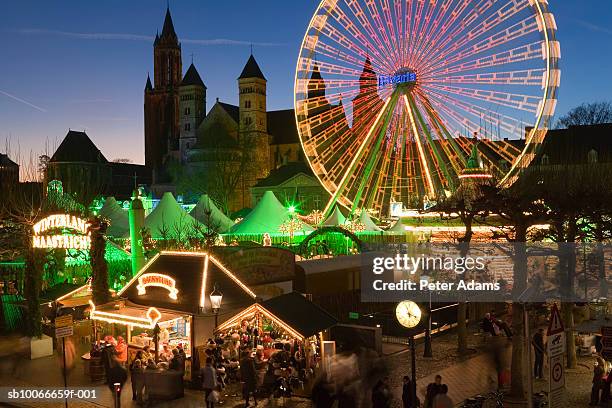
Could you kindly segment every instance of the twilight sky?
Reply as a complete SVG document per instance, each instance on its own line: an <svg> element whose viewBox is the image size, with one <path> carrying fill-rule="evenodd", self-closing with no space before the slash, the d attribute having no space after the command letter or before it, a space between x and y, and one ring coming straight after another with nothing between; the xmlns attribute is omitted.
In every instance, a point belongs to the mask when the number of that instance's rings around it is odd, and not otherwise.
<svg viewBox="0 0 612 408"><path fill-rule="evenodd" d="M166 4L166 0L53 1L6 1L0 17L0 153L8 150L13 158L23 163L32 155L51 154L69 129L85 130L109 160L126 157L137 163L144 163L143 94L147 72L153 70L153 36L162 27ZM191 55L208 89L207 109L213 105L216 97L232 104L238 100L236 80L249 55L250 43L254 43L254 53L268 81L268 110L292 108L295 64L302 37L319 0L235 0L231 1L171 0L170 6L176 30L182 43L183 70L189 66ZM583 102L612 99L612 3L608 0L549 0L558 25L558 37L562 47L562 82L557 111L558 115Z"/></svg>

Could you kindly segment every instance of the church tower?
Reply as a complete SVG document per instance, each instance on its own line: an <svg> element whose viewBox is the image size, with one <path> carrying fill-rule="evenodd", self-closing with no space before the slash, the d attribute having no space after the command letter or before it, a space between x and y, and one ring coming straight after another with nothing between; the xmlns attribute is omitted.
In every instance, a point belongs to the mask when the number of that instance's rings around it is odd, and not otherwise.
<svg viewBox="0 0 612 408"><path fill-rule="evenodd" d="M180 134L179 143L180 159L183 164L187 159L187 153L195 144L197 140L197 129L203 120L206 114L206 87L193 63L192 63L185 74L180 85L179 90Z"/></svg>
<svg viewBox="0 0 612 408"><path fill-rule="evenodd" d="M181 81L182 73L181 46L174 28L169 8L166 12L162 33L157 35L154 42L154 80L152 85L148 77L145 89L144 113L145 119L145 164L153 170L157 178L163 177L160 172L168 155L174 152L178 152L179 146L179 85Z"/></svg>
<svg viewBox="0 0 612 408"><path fill-rule="evenodd" d="M255 184L257 180L268 176L270 163L270 138L267 128L266 88L267 82L253 55L251 55L238 79L239 91L239 131L241 142L249 153L249 164L245 182L247 189Z"/></svg>

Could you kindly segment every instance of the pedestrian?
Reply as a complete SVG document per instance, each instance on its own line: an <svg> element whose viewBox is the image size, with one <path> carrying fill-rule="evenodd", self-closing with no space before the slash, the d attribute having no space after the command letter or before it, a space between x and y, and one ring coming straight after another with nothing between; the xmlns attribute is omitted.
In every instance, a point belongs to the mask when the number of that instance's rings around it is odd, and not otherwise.
<svg viewBox="0 0 612 408"><path fill-rule="evenodd" d="M117 343L115 347L117 355L117 358L120 364L121 364L125 367L127 363L127 357L128 347L123 337L118 335L117 339Z"/></svg>
<svg viewBox="0 0 612 408"><path fill-rule="evenodd" d="M125 382L126 382L128 376L127 371L120 363L117 359L114 353L114 347L112 350L109 348L105 348L107 356L105 357L108 363L109 367L106 372L107 385L113 394L117 393L117 400L120 401L121 391ZM118 388L116 388L116 384L119 384Z"/></svg>
<svg viewBox="0 0 612 408"><path fill-rule="evenodd" d="M543 329L540 327L534 335L532 340L532 344L534 348L535 353L534 370L534 377L537 379L543 379L543 368L545 348L544 346Z"/></svg>
<svg viewBox="0 0 612 408"><path fill-rule="evenodd" d="M599 358L594 362L592 386L590 406L595 406L599 404L600 400L600 391L602 388L603 383L604 367L603 359Z"/></svg>
<svg viewBox="0 0 612 408"><path fill-rule="evenodd" d="M241 377L243 385L243 396L245 400L245 407L249 406L250 395L253 394L253 398L255 402L255 406L257 406L256 392L257 382L257 374L254 361L247 350L242 353L242 357L240 361L240 369Z"/></svg>
<svg viewBox="0 0 612 408"><path fill-rule="evenodd" d="M388 384L389 378L385 376L383 379L378 381L374 387L372 393L372 408L387 408L391 407L391 395Z"/></svg>
<svg viewBox="0 0 612 408"><path fill-rule="evenodd" d="M402 398L403 408L414 408L417 406L414 402L415 397L413 394L413 383L409 376L404 376L403 379L402 394Z"/></svg>
<svg viewBox="0 0 612 408"><path fill-rule="evenodd" d="M448 387L446 384L442 384L440 389L440 393L435 396L433 402L433 408L453 408L454 406L453 402L447 394L448 392Z"/></svg>
<svg viewBox="0 0 612 408"><path fill-rule="evenodd" d="M435 381L427 386L426 392L426 396L425 407L428 408L432 408L434 399L436 395L440 393L442 388L442 378L439 374L435 376Z"/></svg>
<svg viewBox="0 0 612 408"><path fill-rule="evenodd" d="M130 373L132 390L132 399L140 403L143 401L144 375L144 368L140 359L137 359L132 362L130 369Z"/></svg>
<svg viewBox="0 0 612 408"><path fill-rule="evenodd" d="M214 403L217 398L215 395L217 386L216 372L213 366L213 361L211 357L206 358L205 366L201 368L202 385L204 392L205 408L214 408Z"/></svg>

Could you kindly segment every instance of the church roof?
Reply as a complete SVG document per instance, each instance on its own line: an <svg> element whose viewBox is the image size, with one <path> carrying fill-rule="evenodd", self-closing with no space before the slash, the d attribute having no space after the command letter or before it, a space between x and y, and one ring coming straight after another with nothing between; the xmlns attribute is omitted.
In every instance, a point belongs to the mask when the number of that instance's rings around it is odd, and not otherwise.
<svg viewBox="0 0 612 408"><path fill-rule="evenodd" d="M285 110L271 111L267 112L267 121L268 133L273 137L272 144L292 144L299 143L299 139L295 117L294 109L287 109Z"/></svg>
<svg viewBox="0 0 612 408"><path fill-rule="evenodd" d="M172 19L169 8L168 6L166 13L163 27L162 31L161 38L177 38L177 35L175 31Z"/></svg>
<svg viewBox="0 0 612 408"><path fill-rule="evenodd" d="M149 91L153 90L153 89L149 74L148 76L147 74L147 79L145 89L145 91Z"/></svg>
<svg viewBox="0 0 612 408"><path fill-rule="evenodd" d="M268 177L260 180L258 182L254 187L273 187L281 184L301 173L314 178L314 174L308 165L303 162L292 162L271 171Z"/></svg>
<svg viewBox="0 0 612 408"><path fill-rule="evenodd" d="M195 85L200 86L206 89L206 87L197 70L193 63L189 67L185 74L181 83L181 86Z"/></svg>
<svg viewBox="0 0 612 408"><path fill-rule="evenodd" d="M248 60L243 70L238 79L253 78L258 78L266 80L260 68L253 55L251 55Z"/></svg>
<svg viewBox="0 0 612 408"><path fill-rule="evenodd" d="M2 166L19 167L18 164L11 160L8 156L8 155L0 153L0 165Z"/></svg>
<svg viewBox="0 0 612 408"><path fill-rule="evenodd" d="M217 102L219 105L221 107L229 114L236 123L239 123L239 108L238 106L225 103L221 102Z"/></svg>
<svg viewBox="0 0 612 408"><path fill-rule="evenodd" d="M101 152L91 140L85 132L82 132L70 130L51 158L49 162L81 162L105 164L109 162L107 160Z"/></svg>

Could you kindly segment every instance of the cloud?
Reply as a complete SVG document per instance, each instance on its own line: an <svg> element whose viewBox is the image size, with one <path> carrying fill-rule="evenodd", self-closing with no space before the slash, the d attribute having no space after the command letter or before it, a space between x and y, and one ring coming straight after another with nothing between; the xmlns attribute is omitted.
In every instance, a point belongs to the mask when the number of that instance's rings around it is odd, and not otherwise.
<svg viewBox="0 0 612 408"><path fill-rule="evenodd" d="M45 29L33 29L21 29L17 30L18 33L26 35L53 35L73 38L87 40L105 40L128 41L141 41L154 42L154 36L125 33L84 33ZM222 38L210 39L195 39L185 38L180 40L182 43L209 46L240 46L251 45L263 47L276 47L285 45L284 43L270 42L255 42Z"/></svg>
<svg viewBox="0 0 612 408"><path fill-rule="evenodd" d="M43 108L33 104L27 101L16 96L1 90L0 89L0 94L2 94L14 100L31 107L42 112L47 112L47 110Z"/></svg>
<svg viewBox="0 0 612 408"><path fill-rule="evenodd" d="M115 102L111 99L106 99L100 98L98 99L78 99L72 100L68 103L75 104L87 104L106 103L110 103Z"/></svg>
<svg viewBox="0 0 612 408"><path fill-rule="evenodd" d="M603 33L610 35L612 35L612 29L605 27L600 26L586 21L576 19L578 20L574 20L579 24L592 31Z"/></svg>

